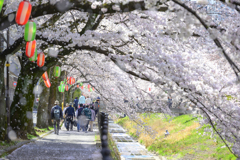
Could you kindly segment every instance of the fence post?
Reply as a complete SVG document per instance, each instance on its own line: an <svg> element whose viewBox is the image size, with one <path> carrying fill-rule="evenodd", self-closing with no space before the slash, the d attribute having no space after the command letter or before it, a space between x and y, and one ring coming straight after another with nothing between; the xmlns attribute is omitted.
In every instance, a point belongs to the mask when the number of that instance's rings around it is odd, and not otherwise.
<svg viewBox="0 0 240 160"><path fill-rule="evenodd" d="M109 148L108 147L108 119L109 121L108 116L108 114L101 112L99 114L99 131L101 139L102 148L101 152L103 159L104 160L112 160L111 156L111 152Z"/></svg>

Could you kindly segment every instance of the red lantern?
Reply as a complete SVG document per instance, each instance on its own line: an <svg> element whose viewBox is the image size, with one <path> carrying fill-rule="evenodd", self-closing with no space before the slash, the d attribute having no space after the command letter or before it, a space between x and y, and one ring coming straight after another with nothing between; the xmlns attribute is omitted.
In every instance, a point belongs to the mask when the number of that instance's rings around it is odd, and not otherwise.
<svg viewBox="0 0 240 160"><path fill-rule="evenodd" d="M68 82L68 84L73 85L75 83L75 79L73 77L69 77Z"/></svg>
<svg viewBox="0 0 240 160"><path fill-rule="evenodd" d="M81 88L82 89L85 87L82 85Z"/></svg>
<svg viewBox="0 0 240 160"><path fill-rule="evenodd" d="M75 82L75 78L73 78L73 85Z"/></svg>
<svg viewBox="0 0 240 160"><path fill-rule="evenodd" d="M26 56L30 58L33 57L36 50L36 40L32 40L34 41L27 42L26 45Z"/></svg>
<svg viewBox="0 0 240 160"><path fill-rule="evenodd" d="M90 92L90 89L87 90Z"/></svg>
<svg viewBox="0 0 240 160"><path fill-rule="evenodd" d="M77 88L79 88L79 85L77 85Z"/></svg>
<svg viewBox="0 0 240 160"><path fill-rule="evenodd" d="M44 53L40 53L38 54L37 65L40 67L44 66L45 60L45 54Z"/></svg>
<svg viewBox="0 0 240 160"><path fill-rule="evenodd" d="M91 86L88 84L88 88L89 90Z"/></svg>
<svg viewBox="0 0 240 160"><path fill-rule="evenodd" d="M65 85L65 89L67 92L69 88L68 85Z"/></svg>
<svg viewBox="0 0 240 160"><path fill-rule="evenodd" d="M151 91L151 88L149 88L149 91Z"/></svg>
<svg viewBox="0 0 240 160"><path fill-rule="evenodd" d="M48 79L44 81L45 84L47 88L50 88L51 86L50 80Z"/></svg>
<svg viewBox="0 0 240 160"><path fill-rule="evenodd" d="M42 76L45 81L49 80L48 79L48 76L47 71L45 72L44 73Z"/></svg>
<svg viewBox="0 0 240 160"><path fill-rule="evenodd" d="M95 89L93 86L92 88L93 92Z"/></svg>
<svg viewBox="0 0 240 160"><path fill-rule="evenodd" d="M70 78L72 77L67 77L67 83L70 84Z"/></svg>
<svg viewBox="0 0 240 160"><path fill-rule="evenodd" d="M19 25L25 25L28 21L31 14L32 6L29 1L23 0L25 1L20 2L17 12L16 17L16 23Z"/></svg>

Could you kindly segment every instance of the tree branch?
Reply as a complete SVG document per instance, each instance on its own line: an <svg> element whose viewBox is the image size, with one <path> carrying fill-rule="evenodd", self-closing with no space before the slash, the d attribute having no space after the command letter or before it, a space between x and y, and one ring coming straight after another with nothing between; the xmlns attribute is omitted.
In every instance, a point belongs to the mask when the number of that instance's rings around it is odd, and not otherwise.
<svg viewBox="0 0 240 160"><path fill-rule="evenodd" d="M238 74L240 71L240 69L238 67L227 54L224 49L218 38L214 38L213 40L216 46L220 48L222 51L224 56L232 68L236 76L239 78ZM181 2L178 0L171 0L175 3L179 5L185 9L198 19L200 22L209 33L209 34L213 34L209 32L209 26L203 21L197 13L185 4Z"/></svg>

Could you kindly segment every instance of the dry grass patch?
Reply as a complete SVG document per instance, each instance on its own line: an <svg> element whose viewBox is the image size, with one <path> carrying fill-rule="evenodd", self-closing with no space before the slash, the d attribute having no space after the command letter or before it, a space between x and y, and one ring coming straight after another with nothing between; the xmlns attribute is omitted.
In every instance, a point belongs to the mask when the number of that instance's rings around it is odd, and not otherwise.
<svg viewBox="0 0 240 160"><path fill-rule="evenodd" d="M178 141L179 141L186 138L191 135L193 130L194 130L200 126L199 123L194 123L194 124L188 127L187 127L184 129L178 132L173 133L171 134L167 137L166 138L167 141L172 144L177 142Z"/></svg>
<svg viewBox="0 0 240 160"><path fill-rule="evenodd" d="M138 125L127 117L118 120L117 123L118 123L128 130L130 135L138 138L138 140L148 148L148 150L156 152L160 155L165 156L169 159L176 157L184 159L203 159L236 160L236 157L229 152L226 147L222 149L223 143L218 136L216 138L217 142L211 139L209 135L203 135L204 129L209 127L209 125L202 126L201 129L197 119L197 118L190 115L184 115L173 118L169 123L169 119L165 120L163 115L159 114L141 114L140 117L142 122L147 126L154 130L156 134L155 137L151 137L150 135L146 133L143 127ZM169 136L165 138L165 131L168 130L170 134Z"/></svg>

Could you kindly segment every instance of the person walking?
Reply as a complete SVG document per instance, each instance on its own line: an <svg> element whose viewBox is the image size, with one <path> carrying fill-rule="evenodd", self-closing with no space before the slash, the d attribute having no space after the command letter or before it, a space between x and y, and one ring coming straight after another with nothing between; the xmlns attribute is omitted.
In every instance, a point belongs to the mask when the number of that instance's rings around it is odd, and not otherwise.
<svg viewBox="0 0 240 160"><path fill-rule="evenodd" d="M83 104L80 104L80 108L78 108L78 109L75 114L76 114L77 122L77 131L79 132L81 129L80 125L81 121L81 115L83 108Z"/></svg>
<svg viewBox="0 0 240 160"><path fill-rule="evenodd" d="M85 105L85 96L82 94L79 98L78 104L82 104Z"/></svg>
<svg viewBox="0 0 240 160"><path fill-rule="evenodd" d="M168 97L168 107L171 108L172 106L172 98L170 97Z"/></svg>
<svg viewBox="0 0 240 160"><path fill-rule="evenodd" d="M125 102L123 103L128 103L128 101L126 97L124 97L123 101Z"/></svg>
<svg viewBox="0 0 240 160"><path fill-rule="evenodd" d="M51 113L51 117L53 124L54 129L54 133L58 135L59 133L59 128L60 120L63 119L63 115L61 107L59 105L59 101L56 100L54 104L56 105L53 107L52 106Z"/></svg>
<svg viewBox="0 0 240 160"><path fill-rule="evenodd" d="M88 96L87 97L86 102L85 100L86 105L90 105L92 102L91 98Z"/></svg>
<svg viewBox="0 0 240 160"><path fill-rule="evenodd" d="M64 122L64 126L67 130L67 126L65 125L67 125L65 112L67 108L69 105L67 102L66 105L63 110L63 114Z"/></svg>
<svg viewBox="0 0 240 160"><path fill-rule="evenodd" d="M130 103L130 108L136 109L134 108L135 106L134 105L135 103L133 98L131 98L131 102L133 103Z"/></svg>
<svg viewBox="0 0 240 160"><path fill-rule="evenodd" d="M94 104L95 116L97 116L98 110L99 112L100 104L100 97L97 97L97 99Z"/></svg>
<svg viewBox="0 0 240 160"><path fill-rule="evenodd" d="M93 132L93 122L94 122L96 117L95 116L95 111L93 106L90 107L91 113L91 118L89 123L90 125L90 127L88 131Z"/></svg>
<svg viewBox="0 0 240 160"><path fill-rule="evenodd" d="M136 100L137 102L136 105L139 109L139 105L140 99L137 95Z"/></svg>
<svg viewBox="0 0 240 160"><path fill-rule="evenodd" d="M88 104L83 110L81 114L82 116L83 114L83 122L84 122L82 126L83 126L83 132L84 130L86 134L87 132L89 121L91 118L91 114L92 116L91 110L88 108Z"/></svg>
<svg viewBox="0 0 240 160"><path fill-rule="evenodd" d="M74 100L74 104L75 112L78 108L78 98L76 96Z"/></svg>
<svg viewBox="0 0 240 160"><path fill-rule="evenodd" d="M67 131L69 131L69 125L71 124L70 130L72 131L73 129L73 117L75 117L74 107L73 109L72 104L72 102L70 102L69 106L65 111L66 118L67 122Z"/></svg>
<svg viewBox="0 0 240 160"><path fill-rule="evenodd" d="M165 138L166 137L171 134L167 131L169 130L166 130L165 134Z"/></svg>
<svg viewBox="0 0 240 160"><path fill-rule="evenodd" d="M87 107L85 105L81 104L79 105L83 107L82 111L80 110L78 110L82 112L80 114L78 111L78 119L80 123L80 131L81 129L84 133L85 132L85 128L87 121L86 123L86 118L83 112L83 110Z"/></svg>

